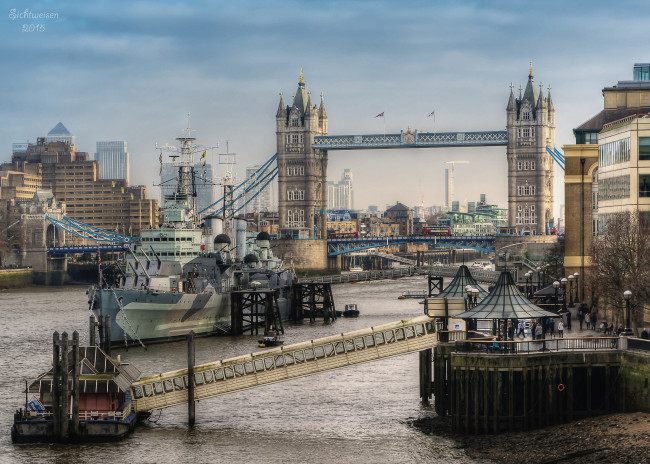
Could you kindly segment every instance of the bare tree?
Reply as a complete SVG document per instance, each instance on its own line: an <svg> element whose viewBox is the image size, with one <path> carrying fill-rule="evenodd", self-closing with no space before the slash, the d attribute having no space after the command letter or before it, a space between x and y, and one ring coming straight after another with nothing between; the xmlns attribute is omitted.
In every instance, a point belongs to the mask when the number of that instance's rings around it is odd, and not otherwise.
<svg viewBox="0 0 650 464"><path fill-rule="evenodd" d="M638 326L641 321L642 308L650 301L650 223L647 218L637 212L616 214L607 224L605 233L594 238L592 249L593 262L591 268L586 271L586 282L601 310L605 310L605 317L613 321L616 325L625 323L625 302L623 298L624 291L629 290L634 294L632 299L636 309L632 316L633 326Z"/></svg>

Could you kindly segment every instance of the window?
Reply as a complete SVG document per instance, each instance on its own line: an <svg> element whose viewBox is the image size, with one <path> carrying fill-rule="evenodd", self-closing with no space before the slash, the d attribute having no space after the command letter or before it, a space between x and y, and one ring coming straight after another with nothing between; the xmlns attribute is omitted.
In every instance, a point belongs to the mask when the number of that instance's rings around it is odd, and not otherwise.
<svg viewBox="0 0 650 464"><path fill-rule="evenodd" d="M598 167L605 167L616 164L630 161L630 141L629 137L624 139L618 140L604 144L598 146L599 155Z"/></svg>
<svg viewBox="0 0 650 464"><path fill-rule="evenodd" d="M524 111L523 115L523 119L526 120L530 120L530 112L528 111Z"/></svg>
<svg viewBox="0 0 650 464"><path fill-rule="evenodd" d="M292 134L291 139L291 143L297 144L299 141L299 135L297 134Z"/></svg>
<svg viewBox="0 0 650 464"><path fill-rule="evenodd" d="M523 137L529 137L530 135L530 129L528 128L524 128L523 131Z"/></svg>
<svg viewBox="0 0 650 464"><path fill-rule="evenodd" d="M517 168L518 170L522 170L523 166L523 164L520 160L517 164Z"/></svg>
<svg viewBox="0 0 650 464"><path fill-rule="evenodd" d="M529 164L526 160L526 162L524 162L524 170L529 170Z"/></svg>
<svg viewBox="0 0 650 464"><path fill-rule="evenodd" d="M643 174L639 175L639 197L643 197L646 198L650 197L650 175L646 174Z"/></svg>
<svg viewBox="0 0 650 464"><path fill-rule="evenodd" d="M290 125L293 127L297 127L299 124L298 119L296 118L292 118L291 121Z"/></svg>
<svg viewBox="0 0 650 464"><path fill-rule="evenodd" d="M650 137L639 137L639 160L650 160Z"/></svg>
<svg viewBox="0 0 650 464"><path fill-rule="evenodd" d="M531 170L535 170L536 169L535 165L535 161L531 161L530 164L530 168Z"/></svg>

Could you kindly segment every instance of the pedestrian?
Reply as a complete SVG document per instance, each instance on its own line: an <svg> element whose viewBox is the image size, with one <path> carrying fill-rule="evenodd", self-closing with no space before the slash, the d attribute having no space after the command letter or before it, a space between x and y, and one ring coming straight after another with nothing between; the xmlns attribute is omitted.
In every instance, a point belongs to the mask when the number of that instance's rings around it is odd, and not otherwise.
<svg viewBox="0 0 650 464"><path fill-rule="evenodd" d="M584 316L584 314L581 307L578 312L578 317L580 326L580 330L582 330L583 326Z"/></svg>
<svg viewBox="0 0 650 464"><path fill-rule="evenodd" d="M507 339L510 340L514 341L514 326L511 321L508 323L507 332Z"/></svg>
<svg viewBox="0 0 650 464"><path fill-rule="evenodd" d="M567 321L567 325L566 323L567 330L571 331L571 322L572 316L570 311L567 311L566 315Z"/></svg>
<svg viewBox="0 0 650 464"><path fill-rule="evenodd" d="M587 312L584 316L584 321L588 330L591 328L591 321L589 312ZM582 327L582 324L581 325Z"/></svg>
<svg viewBox="0 0 650 464"><path fill-rule="evenodd" d="M523 320L521 321L519 321L519 325L518 338L522 337L525 338L525 324Z"/></svg>
<svg viewBox="0 0 650 464"><path fill-rule="evenodd" d="M536 335L537 321L535 320L533 320L533 322L531 326L531 332L532 340L534 340L536 339Z"/></svg>
<svg viewBox="0 0 650 464"><path fill-rule="evenodd" d="M536 326L535 331L535 339L539 340L543 338L543 333L541 324L540 324Z"/></svg>
<svg viewBox="0 0 650 464"><path fill-rule="evenodd" d="M563 338L564 328L564 324L561 320L558 324L558 329L559 337L562 338Z"/></svg>
<svg viewBox="0 0 650 464"><path fill-rule="evenodd" d="M592 329L595 330L596 330L597 320L597 314L596 310L593 310L590 317L592 325Z"/></svg>
<svg viewBox="0 0 650 464"><path fill-rule="evenodd" d="M644 327L641 333L641 338L646 340L650 339L650 334L646 329L645 327Z"/></svg>
<svg viewBox="0 0 650 464"><path fill-rule="evenodd" d="M616 335L620 337L621 335L624 331L623 326L621 325L619 325L619 327L616 332Z"/></svg>
<svg viewBox="0 0 650 464"><path fill-rule="evenodd" d="M549 318L549 327L551 335L551 337L552 339L554 335L555 325L555 321Z"/></svg>

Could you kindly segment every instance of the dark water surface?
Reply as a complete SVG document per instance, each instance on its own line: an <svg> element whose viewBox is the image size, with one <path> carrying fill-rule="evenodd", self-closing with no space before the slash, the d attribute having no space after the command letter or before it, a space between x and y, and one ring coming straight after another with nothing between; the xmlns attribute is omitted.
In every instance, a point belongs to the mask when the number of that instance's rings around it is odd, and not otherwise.
<svg viewBox="0 0 650 464"><path fill-rule="evenodd" d="M320 463L335 462L374 463L422 462L437 463L475 463L447 439L426 435L409 423L413 420L434 415L432 408L421 405L418 396L418 355L414 354L346 368L201 401L197 406L196 426L191 430L187 426L186 407L176 407L153 413L154 422L146 422L123 442L101 445L12 445L10 435L13 411L24 403L24 377L31 379L50 368L52 331L79 331L82 343L88 340L88 315L85 287L33 288L0 292L0 462L57 462L137 463L144 462ZM362 315L357 319L340 319L331 324L287 323L284 341L288 344L377 325L422 314L423 306L415 299L397 300L404 290L426 290L426 278L415 278L333 286L335 301L340 310L347 303L357 303ZM133 363L146 375L186 367L186 343L151 345L146 352L139 348L112 351ZM198 338L196 348L197 364L257 351L257 336Z"/></svg>

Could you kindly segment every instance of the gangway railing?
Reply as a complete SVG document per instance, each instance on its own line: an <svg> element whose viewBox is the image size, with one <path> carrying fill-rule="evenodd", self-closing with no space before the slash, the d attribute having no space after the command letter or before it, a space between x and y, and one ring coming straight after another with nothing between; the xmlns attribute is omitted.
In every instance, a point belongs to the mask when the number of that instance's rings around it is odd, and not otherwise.
<svg viewBox="0 0 650 464"><path fill-rule="evenodd" d="M135 412L166 408L187 402L189 381L195 382L195 401L207 398L319 373L348 366L420 351L438 345L438 340L432 318L421 316L414 318L271 349L232 358L195 366L193 379L189 379L187 368L142 378L131 386Z"/></svg>

